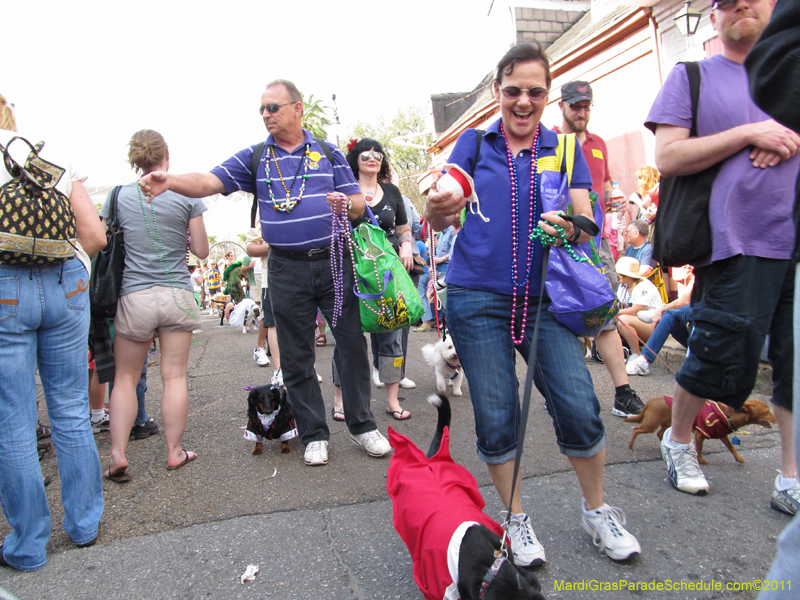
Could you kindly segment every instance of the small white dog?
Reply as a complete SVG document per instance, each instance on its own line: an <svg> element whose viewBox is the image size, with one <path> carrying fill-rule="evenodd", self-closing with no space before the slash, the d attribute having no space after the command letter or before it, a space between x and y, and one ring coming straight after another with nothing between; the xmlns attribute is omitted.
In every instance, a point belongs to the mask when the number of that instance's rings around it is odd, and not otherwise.
<svg viewBox="0 0 800 600"><path fill-rule="evenodd" d="M253 330L258 330L259 326L260 308L253 300L245 298L240 301L235 307L231 313L229 319L230 326L242 327L242 333L245 335L252 326Z"/></svg>
<svg viewBox="0 0 800 600"><path fill-rule="evenodd" d="M449 382L453 389L453 394L458 397L463 395L461 388L463 377L463 372L451 337L446 337L434 344L428 344L422 347L423 356L426 362L434 367L436 376L437 389L440 394L445 394Z"/></svg>

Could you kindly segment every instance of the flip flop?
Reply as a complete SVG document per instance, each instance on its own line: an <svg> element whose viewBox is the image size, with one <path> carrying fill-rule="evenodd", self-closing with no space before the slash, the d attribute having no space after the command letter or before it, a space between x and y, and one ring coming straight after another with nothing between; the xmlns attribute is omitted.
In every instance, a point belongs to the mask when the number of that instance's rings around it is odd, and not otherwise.
<svg viewBox="0 0 800 600"><path fill-rule="evenodd" d="M110 468L104 473L104 477L119 484L130 482L134 478L127 471L129 467L125 467L113 473L111 472Z"/></svg>
<svg viewBox="0 0 800 600"><path fill-rule="evenodd" d="M180 463L176 465L166 467L168 471L176 470L182 467L188 463L196 459L198 455L195 453L190 457L189 452L182 448L185 455L185 459Z"/></svg>
<svg viewBox="0 0 800 600"><path fill-rule="evenodd" d="M333 406L332 411L332 419L335 421L344 422L345 418L343 409L337 410Z"/></svg>
<svg viewBox="0 0 800 600"><path fill-rule="evenodd" d="M319 347L325 346L327 344L327 340L326 335L322 334L321 334L316 337L316 346Z"/></svg>
<svg viewBox="0 0 800 600"><path fill-rule="evenodd" d="M36 434L37 432L37 441L51 436L51 431L50 427L44 425L37 421Z"/></svg>
<svg viewBox="0 0 800 600"><path fill-rule="evenodd" d="M393 419L400 421L408 420L412 416L410 412L404 409L393 411L387 410L386 413L392 416ZM404 412L407 416L403 416Z"/></svg>

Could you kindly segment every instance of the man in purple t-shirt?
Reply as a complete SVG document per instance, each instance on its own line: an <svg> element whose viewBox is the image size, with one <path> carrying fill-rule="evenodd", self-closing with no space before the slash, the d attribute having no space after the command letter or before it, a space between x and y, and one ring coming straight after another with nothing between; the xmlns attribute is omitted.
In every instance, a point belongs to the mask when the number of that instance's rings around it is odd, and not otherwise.
<svg viewBox="0 0 800 600"><path fill-rule="evenodd" d="M713 246L710 262L696 265L696 281L692 296L693 315L686 360L677 376L672 425L664 434L660 452L668 466L671 485L686 493L703 495L710 489L698 464L692 441L692 423L707 397L740 409L753 387L765 338L770 332L769 358L773 369L773 404L782 442L782 470L775 483L772 506L785 511L800 499L793 449L792 422L792 379L793 375L792 304L795 275L790 263L795 236L791 215L800 162L800 136L772 120L750 100L744 60L770 18L775 0L712 0L711 21L722 43L722 53L700 62L701 84L697 118L698 137L690 138L692 108L685 66L675 66L651 109L645 125L656 134L656 164L664 177L694 174L720 162L720 170L714 182L709 204Z"/></svg>

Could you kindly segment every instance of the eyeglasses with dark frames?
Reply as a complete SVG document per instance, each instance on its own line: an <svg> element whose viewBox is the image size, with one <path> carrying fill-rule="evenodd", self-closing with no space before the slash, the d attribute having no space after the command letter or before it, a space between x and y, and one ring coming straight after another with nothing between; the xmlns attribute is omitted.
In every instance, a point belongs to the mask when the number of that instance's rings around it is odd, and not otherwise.
<svg viewBox="0 0 800 600"><path fill-rule="evenodd" d="M361 152L359 156L362 162L368 162L372 158L381 163L384 157L382 153L377 151L365 151Z"/></svg>
<svg viewBox="0 0 800 600"><path fill-rule="evenodd" d="M511 100L519 98L524 91L528 94L529 98L533 101L540 101L544 99L549 92L546 88L539 86L534 86L526 90L522 90L522 89L517 86L506 86L500 90L506 98Z"/></svg>
<svg viewBox="0 0 800 600"><path fill-rule="evenodd" d="M295 104L295 102L288 102L286 103L270 103L266 105L261 105L259 109L259 114L262 115L265 110L271 114L278 112L281 106Z"/></svg>
<svg viewBox="0 0 800 600"><path fill-rule="evenodd" d="M590 112L593 106L593 102L589 101L588 104L568 103L571 110L577 113L583 110Z"/></svg>

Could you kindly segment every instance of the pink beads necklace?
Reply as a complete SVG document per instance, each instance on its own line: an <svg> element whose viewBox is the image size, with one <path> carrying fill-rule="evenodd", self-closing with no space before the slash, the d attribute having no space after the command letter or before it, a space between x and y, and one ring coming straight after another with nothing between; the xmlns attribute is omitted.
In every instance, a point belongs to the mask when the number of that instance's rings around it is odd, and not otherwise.
<svg viewBox="0 0 800 600"><path fill-rule="evenodd" d="M527 248L525 252L524 279L520 280L518 258L520 239L520 204L517 165L504 133L504 127L501 120L500 129L506 144L507 159L511 181L512 241L512 260L511 271L512 293L511 324L511 338L514 345L519 345L524 341L528 309L528 295L533 255L534 241L529 239L527 235L523 236L527 242ZM531 165L530 206L528 220L528 233L532 232L534 215L541 211L537 208L538 186L538 175L537 170L540 147L538 126L537 126L531 148ZM518 304L518 288L523 288L523 313L517 336L516 316Z"/></svg>

